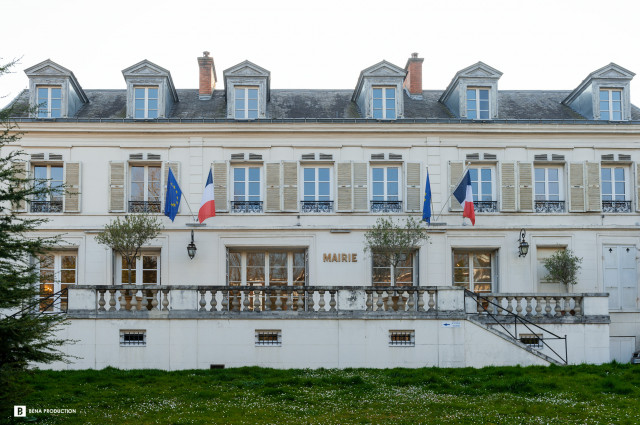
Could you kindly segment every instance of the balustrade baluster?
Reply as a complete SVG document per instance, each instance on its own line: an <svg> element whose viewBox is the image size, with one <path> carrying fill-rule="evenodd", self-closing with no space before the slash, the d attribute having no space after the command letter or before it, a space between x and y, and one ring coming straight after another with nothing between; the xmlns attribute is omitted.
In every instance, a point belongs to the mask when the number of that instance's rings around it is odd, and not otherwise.
<svg viewBox="0 0 640 425"><path fill-rule="evenodd" d="M168 300L169 293L169 289L167 288L165 288L161 290L163 295L162 298L162 311L167 311L169 310L168 305L169 307L169 298Z"/></svg>
<svg viewBox="0 0 640 425"><path fill-rule="evenodd" d="M521 317L523 308L522 307L521 302L523 298L524 297L518 296L516 298L515 296L516 304L516 314Z"/></svg>
<svg viewBox="0 0 640 425"><path fill-rule="evenodd" d="M98 311L106 311L105 307L104 307L106 303L104 298L105 292L105 290L101 289L99 291L100 297L98 303Z"/></svg>
<svg viewBox="0 0 640 425"><path fill-rule="evenodd" d="M253 311L255 312L259 312L262 310L261 307L261 299L263 292L264 291L254 291L254 296Z"/></svg>
<svg viewBox="0 0 640 425"><path fill-rule="evenodd" d="M424 309L425 304L424 297L424 290L419 289L417 292L417 298L418 296L417 305L417 310L420 312L426 311Z"/></svg>
<svg viewBox="0 0 640 425"><path fill-rule="evenodd" d="M109 304L110 306L109 311L116 311L116 294L115 296L116 290L114 289L110 289L109 292L110 296L109 300Z"/></svg>
<svg viewBox="0 0 640 425"><path fill-rule="evenodd" d="M373 294L371 290L365 290L366 296L366 311L372 311L373 307Z"/></svg>
<svg viewBox="0 0 640 425"><path fill-rule="evenodd" d="M575 316L582 316L582 302L583 298L581 297L574 297L574 308Z"/></svg>
<svg viewBox="0 0 640 425"><path fill-rule="evenodd" d="M510 296L506 297L507 302L507 306L506 311L507 311L506 315L508 315L508 313L513 313L513 307L512 302L514 298L513 296Z"/></svg>
<svg viewBox="0 0 640 425"><path fill-rule="evenodd" d="M571 314L571 303L572 297L568 296L566 298L565 296L563 310L566 313L563 313L567 316L570 316Z"/></svg>
<svg viewBox="0 0 640 425"><path fill-rule="evenodd" d="M229 309L229 290L225 289L222 291L223 297L221 303L222 311L228 311Z"/></svg>
<svg viewBox="0 0 640 425"><path fill-rule="evenodd" d="M551 297L544 297L545 301L545 314L547 317L551 317Z"/></svg>
<svg viewBox="0 0 640 425"><path fill-rule="evenodd" d="M435 301L436 294L436 290L428 290L429 297L428 306L428 311L434 311L436 306L436 299Z"/></svg>
<svg viewBox="0 0 640 425"><path fill-rule="evenodd" d="M242 292L243 291L237 290L239 291L234 291L232 299L232 311L240 311L240 300Z"/></svg>
<svg viewBox="0 0 640 425"><path fill-rule="evenodd" d="M535 313L536 311L536 317L540 317L542 314L542 299L544 298L536 296L535 298L536 302Z"/></svg>
<svg viewBox="0 0 640 425"><path fill-rule="evenodd" d="M242 299L242 310L240 311L248 311L249 309L250 299L250 295L252 291L248 290L243 290L240 295Z"/></svg>
<svg viewBox="0 0 640 425"><path fill-rule="evenodd" d="M415 299L416 291L414 290L410 290L412 291L407 291L407 301L406 303L407 311L414 311L415 305Z"/></svg>
<svg viewBox="0 0 640 425"><path fill-rule="evenodd" d="M478 314L486 314L486 310L484 309L483 302L486 302L478 296L476 296L477 307L476 309Z"/></svg>
<svg viewBox="0 0 640 425"><path fill-rule="evenodd" d="M313 312L314 310L314 295L315 291L312 289L307 289L306 291L308 303L307 301L307 310Z"/></svg>
<svg viewBox="0 0 640 425"><path fill-rule="evenodd" d="M532 315L532 304L531 302L533 297L531 296L526 296L525 298L526 302L525 315L528 317Z"/></svg>
<svg viewBox="0 0 640 425"><path fill-rule="evenodd" d="M297 311L299 312L304 311L304 289L300 292L301 291L296 292L297 296Z"/></svg>
<svg viewBox="0 0 640 425"><path fill-rule="evenodd" d="M141 301L139 304L139 310L144 311L148 310L147 307L148 304L148 300L146 294L147 292L143 289L141 289Z"/></svg>
<svg viewBox="0 0 640 425"><path fill-rule="evenodd" d="M379 311L383 310L383 300L382 296L383 292L382 290L377 290L376 292L378 296L376 303L376 311Z"/></svg>
<svg viewBox="0 0 640 425"><path fill-rule="evenodd" d="M293 309L293 291L288 288L285 290L286 296L286 304L285 302L286 310L288 311L292 311Z"/></svg>
<svg viewBox="0 0 640 425"><path fill-rule="evenodd" d="M386 291L386 303L385 308L386 312L391 313L393 312L394 308L393 309L394 305L393 297L394 291Z"/></svg>
<svg viewBox="0 0 640 425"><path fill-rule="evenodd" d="M282 303L281 294L281 290L277 289L279 290L274 291L276 292L276 300L275 304L276 306L276 311L282 311Z"/></svg>
<svg viewBox="0 0 640 425"><path fill-rule="evenodd" d="M199 290L200 294L199 306L200 305L199 311L202 312L206 311L206 302L205 298L206 290Z"/></svg>
<svg viewBox="0 0 640 425"><path fill-rule="evenodd" d="M157 289L152 289L151 291L152 295L151 306L152 306L152 310L158 311L158 303L159 305L158 298L159 290Z"/></svg>
<svg viewBox="0 0 640 425"><path fill-rule="evenodd" d="M325 301L324 297L325 291L323 290L319 290L319 304L318 302L319 307L318 311L324 312L325 310Z"/></svg>
<svg viewBox="0 0 640 425"><path fill-rule="evenodd" d="M562 298L560 297L554 297L555 305L554 311L555 311L554 317L561 317L561 311L560 302Z"/></svg>
<svg viewBox="0 0 640 425"><path fill-rule="evenodd" d="M330 301L329 306L330 304L330 309L329 311L333 312L337 311L336 307L337 303L336 298L336 290L330 290Z"/></svg>
<svg viewBox="0 0 640 425"><path fill-rule="evenodd" d="M217 290L213 289L209 291L211 292L210 310L212 312L216 312L217 310Z"/></svg>
<svg viewBox="0 0 640 425"><path fill-rule="evenodd" d="M130 311L132 312L136 311L138 306L137 295L137 289L131 289L133 290L129 290L130 298Z"/></svg>

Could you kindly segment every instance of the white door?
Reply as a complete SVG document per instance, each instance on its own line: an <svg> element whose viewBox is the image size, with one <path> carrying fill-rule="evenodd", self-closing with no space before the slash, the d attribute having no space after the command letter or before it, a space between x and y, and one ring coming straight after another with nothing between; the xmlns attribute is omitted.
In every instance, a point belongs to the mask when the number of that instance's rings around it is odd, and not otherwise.
<svg viewBox="0 0 640 425"><path fill-rule="evenodd" d="M629 363L632 355L635 350L635 337L631 336L632 337L610 337L610 360L613 361L614 360L620 363Z"/></svg>
<svg viewBox="0 0 640 425"><path fill-rule="evenodd" d="M638 289L636 269L636 250L635 246L610 245L604 245L603 250L604 282L605 291L609 293L609 310L632 309L636 309L638 302Z"/></svg>

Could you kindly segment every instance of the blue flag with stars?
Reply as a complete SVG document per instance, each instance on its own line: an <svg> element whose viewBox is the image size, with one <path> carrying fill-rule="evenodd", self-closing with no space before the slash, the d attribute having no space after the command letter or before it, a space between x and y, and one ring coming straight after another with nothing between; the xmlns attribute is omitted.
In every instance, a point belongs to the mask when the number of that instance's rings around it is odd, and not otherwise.
<svg viewBox="0 0 640 425"><path fill-rule="evenodd" d="M422 219L430 225L431 213L431 205L430 207L431 199L431 191L428 171L427 169L427 174L425 192L423 208L423 212Z"/></svg>
<svg viewBox="0 0 640 425"><path fill-rule="evenodd" d="M177 181L174 176L172 171L169 167L167 187L165 203L165 207L164 214L170 218L172 222L173 222L178 212L180 202L182 193Z"/></svg>

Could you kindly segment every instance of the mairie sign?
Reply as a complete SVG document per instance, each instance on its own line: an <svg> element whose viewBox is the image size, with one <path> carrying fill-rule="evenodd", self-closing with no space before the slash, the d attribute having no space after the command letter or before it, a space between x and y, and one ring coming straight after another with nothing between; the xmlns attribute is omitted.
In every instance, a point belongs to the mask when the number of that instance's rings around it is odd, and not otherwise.
<svg viewBox="0 0 640 425"><path fill-rule="evenodd" d="M323 262L357 262L357 253L323 253Z"/></svg>

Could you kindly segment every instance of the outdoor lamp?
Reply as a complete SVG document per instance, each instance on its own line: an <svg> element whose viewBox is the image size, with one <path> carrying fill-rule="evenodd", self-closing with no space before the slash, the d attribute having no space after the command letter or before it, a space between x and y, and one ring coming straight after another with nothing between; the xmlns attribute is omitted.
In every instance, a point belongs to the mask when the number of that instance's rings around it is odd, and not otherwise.
<svg viewBox="0 0 640 425"><path fill-rule="evenodd" d="M526 256L528 252L529 246L528 242L525 240L526 232L524 229L521 229L518 250L519 248L519 257L526 257Z"/></svg>
<svg viewBox="0 0 640 425"><path fill-rule="evenodd" d="M188 255L191 260L194 258L197 250L197 248L194 242L194 232L195 231L191 230L191 242L188 244L187 249Z"/></svg>

